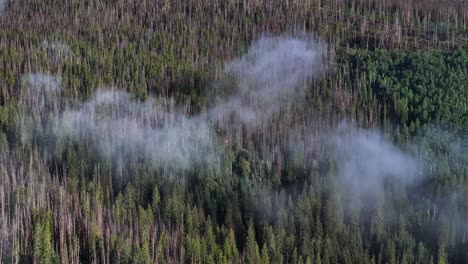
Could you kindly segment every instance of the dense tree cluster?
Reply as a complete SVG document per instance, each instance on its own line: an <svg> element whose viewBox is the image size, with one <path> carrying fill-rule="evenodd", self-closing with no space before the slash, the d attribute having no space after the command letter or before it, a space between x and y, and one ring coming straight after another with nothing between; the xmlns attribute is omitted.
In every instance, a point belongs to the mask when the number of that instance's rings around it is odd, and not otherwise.
<svg viewBox="0 0 468 264"><path fill-rule="evenodd" d="M349 70L357 85L373 92L377 98L382 104L384 120L389 119L401 125L402 129L414 133L421 130L421 125L439 123L452 124L462 127L466 122L466 116L468 97L467 85L468 57L467 50L461 48L448 53L436 52L411 52L382 50L374 52L359 52L353 53Z"/></svg>

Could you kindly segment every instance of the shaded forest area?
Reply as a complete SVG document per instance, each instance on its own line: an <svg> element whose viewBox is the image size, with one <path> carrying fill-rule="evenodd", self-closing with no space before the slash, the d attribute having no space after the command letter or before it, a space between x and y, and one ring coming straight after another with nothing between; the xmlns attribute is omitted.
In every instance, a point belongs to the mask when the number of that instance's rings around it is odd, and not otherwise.
<svg viewBox="0 0 468 264"><path fill-rule="evenodd" d="M468 244L468 158L462 142L468 119L468 3L463 1L378 1L374 0L328 1L313 0L203 1L7 0L0 9L0 258L3 263L420 263L468 263ZM293 79L274 76L289 64L279 60L251 77L249 55L261 61L263 48L283 55L290 45L304 52L291 59L311 58L312 64L291 67ZM265 87L258 95L247 89ZM281 86L295 88L285 92Z"/></svg>

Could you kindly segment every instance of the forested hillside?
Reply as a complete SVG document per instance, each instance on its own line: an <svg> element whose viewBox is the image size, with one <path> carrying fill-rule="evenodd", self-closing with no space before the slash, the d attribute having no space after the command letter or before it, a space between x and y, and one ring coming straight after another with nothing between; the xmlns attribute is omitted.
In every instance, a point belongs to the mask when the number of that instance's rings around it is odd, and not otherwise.
<svg viewBox="0 0 468 264"><path fill-rule="evenodd" d="M453 0L360 0L338 1L304 0L117 0L0 0L0 263L368 263L383 264L468 263L468 2Z"/></svg>

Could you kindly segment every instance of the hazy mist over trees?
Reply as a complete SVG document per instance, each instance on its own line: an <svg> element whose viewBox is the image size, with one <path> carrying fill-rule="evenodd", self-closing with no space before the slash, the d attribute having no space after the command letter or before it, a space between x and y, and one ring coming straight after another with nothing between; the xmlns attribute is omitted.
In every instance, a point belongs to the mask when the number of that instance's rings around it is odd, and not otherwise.
<svg viewBox="0 0 468 264"><path fill-rule="evenodd" d="M204 1L0 0L0 263L354 263L385 264L468 263L468 31L468 3L463 1L378 0L323 1L316 0Z"/></svg>

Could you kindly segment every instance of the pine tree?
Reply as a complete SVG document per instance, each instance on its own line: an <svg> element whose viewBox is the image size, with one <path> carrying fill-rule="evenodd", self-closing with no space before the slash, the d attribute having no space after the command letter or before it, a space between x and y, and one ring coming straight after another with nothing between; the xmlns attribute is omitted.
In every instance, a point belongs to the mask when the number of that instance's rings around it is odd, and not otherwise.
<svg viewBox="0 0 468 264"><path fill-rule="evenodd" d="M255 238L255 232L253 223L251 220L248 227L248 231L246 240L245 253L245 257L246 263L254 264L262 262L261 261L261 259L258 245Z"/></svg>
<svg viewBox="0 0 468 264"><path fill-rule="evenodd" d="M33 246L35 262L41 264L48 264L52 263L55 259L55 253L53 248L52 239L52 217L49 211L44 212L38 211L34 218L35 223L34 234L34 241Z"/></svg>
<svg viewBox="0 0 468 264"><path fill-rule="evenodd" d="M267 245L264 243L262 247L261 254L262 263L265 264L271 263L270 262L269 251Z"/></svg>
<svg viewBox="0 0 468 264"><path fill-rule="evenodd" d="M232 228L230 228L227 236L225 239L224 248L224 253L227 257L230 262L230 263L234 263L238 262L239 257L239 253L236 245L236 241L234 232Z"/></svg>

